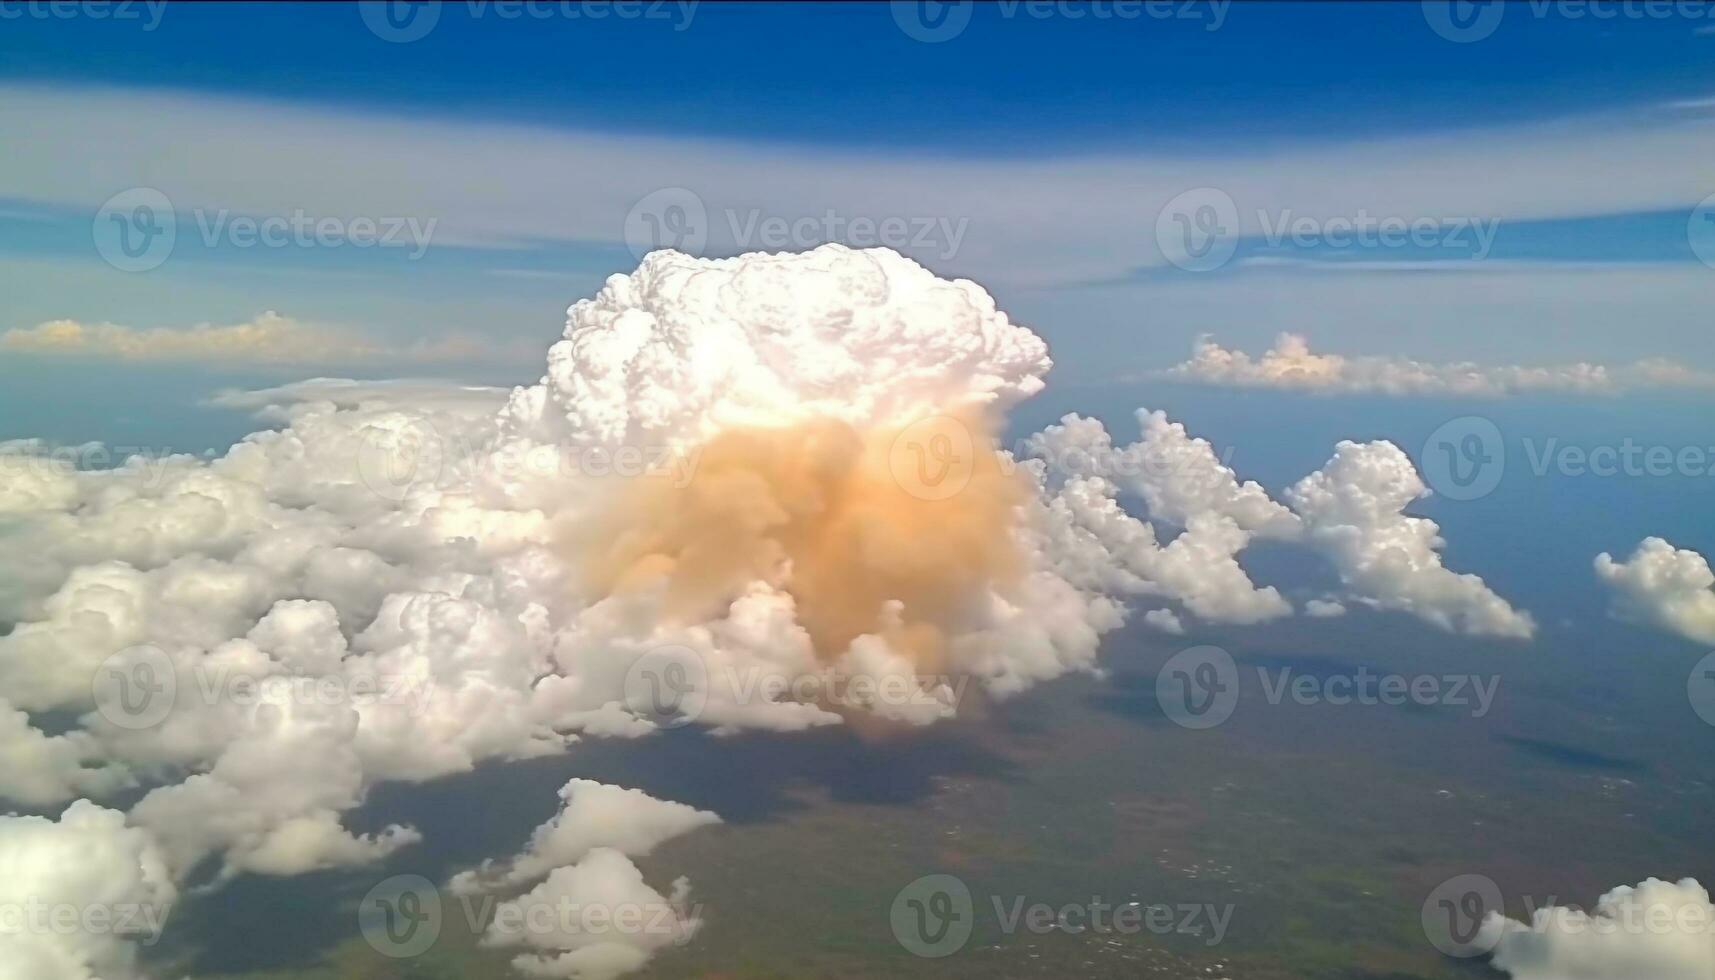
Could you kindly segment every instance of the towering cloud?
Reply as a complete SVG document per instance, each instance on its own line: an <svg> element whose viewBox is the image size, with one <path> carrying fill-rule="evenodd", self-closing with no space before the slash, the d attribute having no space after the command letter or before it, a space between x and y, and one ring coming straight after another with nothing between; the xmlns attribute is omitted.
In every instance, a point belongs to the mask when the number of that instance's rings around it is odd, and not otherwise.
<svg viewBox="0 0 1715 980"><path fill-rule="evenodd" d="M894 252L827 246L806 253L703 260L661 251L573 307L540 382L507 393L448 385L314 381L220 401L264 410L275 424L217 458L137 458L109 470L78 469L31 445L0 454L0 615L17 626L0 638L0 795L42 809L136 785L145 792L125 817L76 801L63 817L101 840L91 852L136 854L138 888L151 895L240 874L286 875L372 863L419 839L407 824L353 834L344 819L380 781L437 779L487 761L564 753L579 737L641 737L671 725L786 731L845 723L923 725L953 715L973 691L999 698L1094 663L1102 635L1123 623L1128 597L1152 597L1151 625L1183 631L1183 618L1255 623L1293 611L1276 587L1255 585L1236 557L1257 536L1306 543L1330 556L1354 598L1468 632L1528 636L1529 622L1475 579L1442 568L1434 524L1401 513L1424 489L1393 446L1342 444L1328 466L1277 500L1221 463L1211 447L1159 413L1142 415L1143 439L1117 450L1099 421L1070 417L1040 435L1021 460L995 443L1007 409L1042 388L1046 348L971 281L944 281ZM628 858L716 817L619 788L573 782L563 812L512 859L459 877L456 888L532 889L510 900L522 912L567 900L684 906L686 886L649 887ZM640 966L661 945L690 938L701 918L680 913L674 934L629 941L572 930L490 935L528 973L607 975ZM0 971L83 977L43 950L0 947ZM123 958L124 943L109 937L68 954L85 963ZM25 850L51 838L23 817ZM50 737L44 715L80 720ZM1142 517L1119 505L1122 493L1143 501Z"/></svg>
<svg viewBox="0 0 1715 980"><path fill-rule="evenodd" d="M1655 626L1699 643L1715 643L1715 576L1704 556L1692 550L1677 548L1659 537L1649 537L1642 541L1629 559L1620 562L1604 551L1594 559L1596 575L1615 593L1615 610L1619 615Z"/></svg>

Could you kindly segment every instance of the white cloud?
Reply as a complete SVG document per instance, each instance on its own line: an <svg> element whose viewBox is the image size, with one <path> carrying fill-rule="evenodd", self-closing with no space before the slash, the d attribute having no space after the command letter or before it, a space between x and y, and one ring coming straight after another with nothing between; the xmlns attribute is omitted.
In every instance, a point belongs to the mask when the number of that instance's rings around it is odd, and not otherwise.
<svg viewBox="0 0 1715 980"><path fill-rule="evenodd" d="M969 231L945 271L1016 284L1103 280L1163 261L1148 234L1165 203L1188 188L1217 187L1235 199L1242 233L1262 232L1258 211L1320 220L1359 213L1417 218L1498 218L1508 221L1691 207L1709 192L1703 161L1715 155L1715 132L1704 119L1668 110L1599 114L1441 133L1302 144L1229 158L1110 153L1021 160L959 158L956 166L917 154L854 154L696 138L640 136L452 119L436 120L166 91L79 89L12 84L0 86L0 131L36 134L8 159L11 194L21 200L93 211L118 190L100 168L65 163L106 159L123 145L135 171L169 196L180 211L227 208L237 214L435 218L437 243L619 242L632 204L659 188L687 187L707 204L710 249L727 252L757 206L765 216L806 217L969 219ZM505 180L469 180L471 173L508 175ZM395 179L405 165L413 180Z"/></svg>
<svg viewBox="0 0 1715 980"><path fill-rule="evenodd" d="M87 324L67 319L49 321L33 327L16 327L0 333L0 351L20 354L139 361L208 362L231 364L328 365L355 362L417 363L465 363L494 360L494 345L455 335L404 346L370 340L351 330L307 324L267 310L248 321L229 325L205 324L182 328L137 328L109 323Z"/></svg>
<svg viewBox="0 0 1715 980"><path fill-rule="evenodd" d="M0 719L0 755L18 766L0 791L42 801L110 791L134 775L145 790L128 823L180 884L201 873L286 875L372 863L419 839L405 824L356 835L343 822L380 781L425 781L498 761L566 752L579 737L644 737L662 722L635 694L634 668L666 646L701 664L699 723L718 733L841 724L850 713L921 725L957 711L949 677L1001 698L1071 671L1093 671L1102 635L1122 624L1126 595L1165 596L1201 618L1252 623L1291 611L1274 587L1256 588L1235 557L1255 535L1347 542L1329 550L1356 593L1451 628L1517 632L1521 618L1474 579L1441 569L1433 525L1397 513L1422 490L1407 460L1386 444L1341 449L1327 471L1294 491L1295 515L1222 465L1210 446L1158 415L1145 415L1140 445L1115 451L1100 425L1072 418L1041 437L1052 460L1081 449L1109 468L1081 476L996 455L953 505L934 510L892 460L911 424L951 412L994 417L1041 388L1047 350L973 282L941 280L897 254L834 248L706 262L663 251L573 307L540 384L499 392L444 385L311 382L221 402L253 410L267 403L282 426L253 434L218 458L134 459L111 471L47 465L20 446L3 463L37 466L8 493L0 535L0 613L18 625L0 640L0 685L13 710ZM573 783L567 810L496 876L512 886L556 866L515 908L548 908L565 897L683 909L683 886L657 893L626 857L713 817L622 790ZM675 915L672 936L552 928L488 938L524 948L516 965L541 974L629 970L695 930L695 913ZM831 472L873 508L836 513L799 566L782 528L840 495L773 494L749 451L817 487ZM918 699L831 701L759 682L804 677L900 686ZM621 475L611 465L624 449L667 448L695 466ZM681 509L633 510L642 500L697 505L729 497L743 506L687 530ZM1133 492L1181 531L1168 542L1116 501ZM981 457L982 436L937 458L932 435L918 440L919 462ZM812 432L811 452L766 453L775 433ZM152 724L123 724L142 689L162 713ZM740 466L695 451L740 434ZM37 724L48 711L79 718L80 728L50 737ZM633 563L602 533L651 546ZM815 590L817 572L838 586L834 599ZM680 477L692 494L661 496ZM622 575L601 579L613 554Z"/></svg>
<svg viewBox="0 0 1715 980"><path fill-rule="evenodd" d="M530 977L575 977L581 980L606 980L641 968L660 948L687 943L703 925L696 909L689 904L689 882L678 878L667 896L646 885L638 868L618 850L598 847L572 866L557 868L541 884L515 900L500 903L481 942L494 947L524 946L527 950L513 959L513 968Z"/></svg>
<svg viewBox="0 0 1715 980"><path fill-rule="evenodd" d="M1706 890L1690 877L1676 884L1651 878L1634 887L1621 886L1601 896L1592 912L1557 906L1535 910L1528 924L1492 913L1484 928L1483 945L1494 943L1491 965L1516 980L1704 980L1715 975L1715 913Z"/></svg>
<svg viewBox="0 0 1715 980"><path fill-rule="evenodd" d="M124 815L79 799L56 820L32 816L0 815L0 906L27 917L32 909L54 918L32 923L27 919L0 932L0 977L9 980L129 980L138 976L132 942L158 940L178 894L161 855L145 832L126 827ZM78 928L67 930L57 925L67 913L77 915Z"/></svg>
<svg viewBox="0 0 1715 980"><path fill-rule="evenodd" d="M480 870L456 875L450 886L457 893L471 893L533 882L559 867L571 865L599 846L633 857L649 855L659 844L702 826L720 823L718 815L683 804L654 798L638 790L608 785L585 779L572 779L559 792L564 805L555 817L535 830L525 850L500 866L485 864Z"/></svg>
<svg viewBox="0 0 1715 980"><path fill-rule="evenodd" d="M1536 632L1533 617L1512 607L1474 574L1458 574L1444 567L1439 550L1444 543L1433 520L1404 515L1404 507L1430 493L1406 453L1385 440L1362 444L1342 440L1325 467L1292 486L1284 496L1304 522L1305 540L1331 557L1344 582L1361 599L1380 608L1405 611L1447 630L1477 635L1529 638Z"/></svg>
<svg viewBox="0 0 1715 980"><path fill-rule="evenodd" d="M1363 393L1479 397L1500 397L1532 392L1566 392L1582 394L1611 394L1634 389L1656 390L1666 386L1715 391L1715 373L1697 371L1662 360L1646 360L1615 368L1598 364L1580 363L1541 367L1482 365L1469 362L1429 363L1405 358L1314 353L1302 335L1282 332L1271 349L1258 358L1222 346L1205 337L1198 340L1192 359L1160 373L1165 378L1231 387L1294 390L1331 394Z"/></svg>
<svg viewBox="0 0 1715 980"><path fill-rule="evenodd" d="M1597 576L1615 592L1615 612L1624 617L1649 624L1700 643L1715 643L1715 575L1703 555L1689 549L1679 549L1657 536L1644 539L1629 559L1617 561L1607 552L1599 554L1593 562Z"/></svg>

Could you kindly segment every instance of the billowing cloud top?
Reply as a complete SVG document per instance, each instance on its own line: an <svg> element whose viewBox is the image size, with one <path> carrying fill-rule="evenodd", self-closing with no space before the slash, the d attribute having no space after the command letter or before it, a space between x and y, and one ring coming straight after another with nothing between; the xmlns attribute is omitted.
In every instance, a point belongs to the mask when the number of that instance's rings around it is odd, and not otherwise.
<svg viewBox="0 0 1715 980"><path fill-rule="evenodd" d="M707 260L669 251L652 252L632 274L612 276L598 295L571 306L565 339L551 349L543 383L516 392L503 423L539 439L628 444L698 441L730 426L781 425L831 417L859 427L909 423L927 413L990 403L1001 409L1040 390L1051 362L1041 338L1010 321L984 289L969 280L944 281L910 259L885 249L856 250L830 244L811 251Z"/></svg>

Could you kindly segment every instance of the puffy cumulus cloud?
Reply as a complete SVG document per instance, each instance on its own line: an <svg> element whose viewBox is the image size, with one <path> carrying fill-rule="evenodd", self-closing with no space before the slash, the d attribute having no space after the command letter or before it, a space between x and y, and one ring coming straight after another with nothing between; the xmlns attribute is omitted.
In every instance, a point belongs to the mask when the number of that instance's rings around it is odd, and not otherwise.
<svg viewBox="0 0 1715 980"><path fill-rule="evenodd" d="M1715 909L1706 890L1693 878L1674 883L1651 878L1634 887L1620 886L1599 897L1593 912L1559 906L1536 909L1529 924L1492 914L1484 925L1483 945L1493 947L1492 966L1517 980L1704 980L1715 975Z"/></svg>
<svg viewBox="0 0 1715 980"><path fill-rule="evenodd" d="M572 779L559 792L564 805L554 818L537 828L524 851L503 864L486 863L480 870L455 875L450 887L457 893L466 894L535 882L557 868L571 865L597 848L609 848L631 857L647 855L662 843L697 828L721 822L716 814L679 803L656 799L639 790L613 786L586 779Z"/></svg>
<svg viewBox="0 0 1715 980"><path fill-rule="evenodd" d="M0 351L21 354L140 361L247 363L286 365L341 364L357 361L383 362L460 363L495 360L495 345L456 335L408 344L397 344L328 326L310 324L266 310L249 320L238 324L143 328L109 323L88 324L68 319L49 321L33 327L14 327L0 334Z"/></svg>
<svg viewBox="0 0 1715 980"><path fill-rule="evenodd" d="M1290 614L1291 606L1272 586L1257 588L1237 558L1255 537L1302 543L1331 560L1355 600L1381 608L1404 611L1445 629L1475 634L1529 638L1535 622L1494 593L1475 575L1454 573L1441 564L1439 528L1428 519L1406 516L1404 508L1429 493L1408 457L1392 443L1341 443L1326 466L1287 490L1285 506L1254 481L1241 482L1205 440L1190 437L1182 425L1168 421L1163 413L1139 410L1140 440L1126 447L1115 447L1101 422L1073 415L1026 441L1026 452L1059 480L1060 492L1048 505L1060 517L1061 543L1053 552L1069 580L1103 591L1164 596L1181 602L1190 613L1209 621L1254 622ZM1305 612L1322 618L1344 612L1343 604L1326 597L1311 601ZM1146 503L1146 520L1127 513L1116 500L1120 492L1134 494ZM1168 544L1161 544L1155 525L1180 529ZM1151 625L1167 626L1163 616Z"/></svg>
<svg viewBox="0 0 1715 980"><path fill-rule="evenodd" d="M1342 440L1325 467L1295 484L1284 496L1303 520L1305 540L1329 556L1344 582L1362 600L1377 607L1405 611L1445 629L1477 635L1528 638L1535 634L1534 618L1507 603L1474 574L1458 574L1444 567L1439 551L1444 542L1434 521L1405 515L1404 507L1430 493L1406 453L1385 440L1362 444Z"/></svg>
<svg viewBox="0 0 1715 980"><path fill-rule="evenodd" d="M648 886L636 866L617 849L597 847L572 866L555 868L541 884L516 899L497 904L494 918L482 937L483 946L526 948L511 963L523 976L576 978L580 980L606 980L641 968L660 948L687 943L703 925L697 908L691 905L688 879L677 878L667 896Z"/></svg>
<svg viewBox="0 0 1715 980"><path fill-rule="evenodd" d="M1162 372L1162 377L1221 386L1298 390L1333 394L1350 393L1484 397L1500 397L1531 392L1613 393L1638 388L1674 387L1715 391L1715 376L1661 360L1644 360L1616 368L1583 362L1549 366L1484 365L1468 362L1431 363L1402 358L1313 353L1304 335L1282 332L1272 348L1258 357L1224 347L1205 336L1197 342L1191 359Z"/></svg>
<svg viewBox="0 0 1715 980"><path fill-rule="evenodd" d="M425 382L312 381L218 400L272 422L216 458L135 457L106 470L63 465L27 446L0 458L0 616L14 627L0 638L0 795L40 806L136 786L142 793L123 822L102 825L115 841L147 841L154 869L181 887L247 874L286 875L374 862L419 839L408 824L353 834L344 819L382 781L422 781L468 771L481 763L566 752L580 738L643 736L688 721L721 733L845 724L927 724L956 713L968 686L1000 698L1072 671L1094 671L1101 636L1123 624L1128 596L1153 596L1152 627L1185 628L1180 616L1253 623L1292 611L1277 589L1252 583L1236 556L1256 536L1324 544L1357 595L1453 627L1517 632L1520 620L1476 580L1440 568L1434 525L1398 513L1422 491L1406 460L1385 444L1347 450L1281 505L1162 414L1145 414L1140 443L1116 450L1099 423L1071 417L1033 442L1044 458L1018 459L995 444L1007 408L1042 388L1046 348L973 283L944 281L893 252L826 246L807 253L703 260L661 251L573 307L540 383L507 392ZM533 928L490 933L492 945L519 947L519 969L547 975L612 975L695 932L682 883L663 893L645 884L629 857L715 817L617 788L573 782L564 809L517 857L462 877L460 887L537 885L505 906ZM669 933L603 930L550 918L565 902L671 910ZM1144 501L1148 520L1120 507L1121 495ZM79 723L49 735L47 715Z"/></svg>
<svg viewBox="0 0 1715 980"><path fill-rule="evenodd" d="M1659 537L1644 538L1630 558L1620 562L1604 551L1594 559L1595 574L1614 592L1615 610L1620 616L1643 622L1700 643L1715 643L1715 577L1706 558L1694 550L1676 548Z"/></svg>
<svg viewBox="0 0 1715 980"><path fill-rule="evenodd" d="M178 893L162 856L146 832L126 826L125 815L79 799L56 820L30 816L0 816L0 907L10 911L6 925L0 927L0 978L10 980L122 980L137 976L134 941L152 942L159 938ZM74 921L78 927L66 930L65 922Z"/></svg>

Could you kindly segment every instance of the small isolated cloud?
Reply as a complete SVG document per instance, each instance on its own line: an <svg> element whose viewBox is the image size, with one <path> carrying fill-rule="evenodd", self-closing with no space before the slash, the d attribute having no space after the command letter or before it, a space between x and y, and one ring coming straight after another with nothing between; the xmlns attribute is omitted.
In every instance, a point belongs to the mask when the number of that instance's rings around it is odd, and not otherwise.
<svg viewBox="0 0 1715 980"><path fill-rule="evenodd" d="M1646 623L1700 643L1715 643L1715 575L1704 556L1693 550L1676 548L1660 537L1650 537L1641 542L1629 560L1617 561L1606 551L1594 559L1596 575L1614 591L1614 612L1623 618Z"/></svg>
<svg viewBox="0 0 1715 980"><path fill-rule="evenodd" d="M24 354L131 361L288 365L322 365L358 362L414 363L464 363L496 360L496 346L455 334L413 344L398 345L334 327L310 324L267 310L248 321L236 324L141 328L109 323L88 324L69 319L49 321L33 327L17 327L0 334L0 351Z"/></svg>
<svg viewBox="0 0 1715 980"><path fill-rule="evenodd" d="M1205 336L1197 342L1192 358L1159 374L1168 379L1228 387L1293 390L1330 394L1428 395L1494 398L1536 392L1564 392L1584 394L1613 394L1635 389L1667 387L1715 391L1715 373L1694 370L1663 360L1641 360L1619 368L1584 362L1551 366L1482 365L1471 362L1430 363L1404 358L1313 353L1304 335L1282 332L1271 349L1259 357L1223 347Z"/></svg>
<svg viewBox="0 0 1715 980"><path fill-rule="evenodd" d="M1599 897L1594 912L1559 906L1537 909L1528 924L1492 913L1485 925L1485 944L1494 943L1491 965L1516 980L1704 980L1715 975L1715 913L1706 890L1690 877L1676 884L1651 878L1634 887L1620 886Z"/></svg>
<svg viewBox="0 0 1715 980"><path fill-rule="evenodd" d="M598 847L610 848L630 857L646 856L662 843L697 828L722 822L716 814L680 803L656 799L639 790L609 785L586 779L572 779L559 791L564 806L554 818L536 829L525 851L501 865L487 863L478 871L460 873L450 883L456 893L467 894L525 884L540 879L556 868L573 864Z"/></svg>

